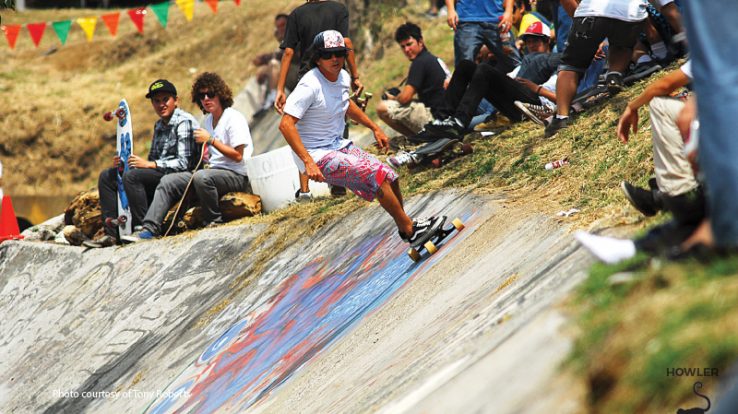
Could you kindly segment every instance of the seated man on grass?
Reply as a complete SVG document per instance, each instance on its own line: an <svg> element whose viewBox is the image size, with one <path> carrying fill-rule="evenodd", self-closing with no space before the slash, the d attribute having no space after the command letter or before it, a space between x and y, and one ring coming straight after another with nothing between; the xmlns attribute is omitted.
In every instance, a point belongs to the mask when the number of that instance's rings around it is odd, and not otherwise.
<svg viewBox="0 0 738 414"><path fill-rule="evenodd" d="M407 77L406 83L396 95L386 92L382 100L377 105L376 110L380 119L393 129L406 137L413 137L422 129L424 125L434 119L443 118L447 115L444 99L444 84L450 73L442 60L434 55L426 48L420 27L412 23L405 23L396 30L395 39L405 55L411 62ZM414 100L416 93L419 101Z"/></svg>

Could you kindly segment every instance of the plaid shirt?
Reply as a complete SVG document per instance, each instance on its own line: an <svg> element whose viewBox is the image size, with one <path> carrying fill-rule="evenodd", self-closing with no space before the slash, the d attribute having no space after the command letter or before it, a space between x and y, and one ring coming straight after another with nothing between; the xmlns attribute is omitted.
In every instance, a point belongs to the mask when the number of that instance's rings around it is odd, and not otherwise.
<svg viewBox="0 0 738 414"><path fill-rule="evenodd" d="M199 159L201 147L194 142L194 130L200 127L198 121L190 114L177 107L167 125L160 119L156 122L152 144L148 160L156 162L157 170L167 173L188 171L194 169Z"/></svg>

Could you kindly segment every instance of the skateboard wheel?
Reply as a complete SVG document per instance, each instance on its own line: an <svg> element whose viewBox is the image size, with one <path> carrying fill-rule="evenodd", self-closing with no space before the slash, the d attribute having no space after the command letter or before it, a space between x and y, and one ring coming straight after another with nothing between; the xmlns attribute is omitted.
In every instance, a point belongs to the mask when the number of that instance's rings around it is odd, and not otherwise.
<svg viewBox="0 0 738 414"><path fill-rule="evenodd" d="M473 148L471 144L466 143L464 144L463 144L461 148L462 150L462 154L466 155L469 154L473 153Z"/></svg>
<svg viewBox="0 0 738 414"><path fill-rule="evenodd" d="M432 241L429 241L424 244L425 249L429 252L428 253L432 255L432 254L436 253L438 249Z"/></svg>
<svg viewBox="0 0 738 414"><path fill-rule="evenodd" d="M112 112L105 112L103 115L103 119L106 121L112 121L112 120L114 116Z"/></svg>
<svg viewBox="0 0 738 414"><path fill-rule="evenodd" d="M127 222L127 217L125 216L119 216L121 217L117 217L119 218L117 219L119 223L124 224Z"/></svg>
<svg viewBox="0 0 738 414"><path fill-rule="evenodd" d="M122 108L118 108L120 109L116 110L115 115L117 117L120 119L126 118L125 117L126 113L124 109Z"/></svg>
<svg viewBox="0 0 738 414"><path fill-rule="evenodd" d="M435 158L431 160L431 165L435 168L440 168L442 164L441 159L437 158Z"/></svg>
<svg viewBox="0 0 738 414"><path fill-rule="evenodd" d="M182 230L186 230L187 227L184 221L180 221L177 223L177 227Z"/></svg>
<svg viewBox="0 0 738 414"><path fill-rule="evenodd" d="M458 218L455 218L452 222L453 226L459 231L465 228L465 226L463 222Z"/></svg>
<svg viewBox="0 0 738 414"><path fill-rule="evenodd" d="M113 218L107 217L104 222L106 227L113 227L116 225Z"/></svg>
<svg viewBox="0 0 738 414"><path fill-rule="evenodd" d="M410 248L408 251L408 255L413 261L414 262L418 262L421 258L420 254L417 249L413 248Z"/></svg>

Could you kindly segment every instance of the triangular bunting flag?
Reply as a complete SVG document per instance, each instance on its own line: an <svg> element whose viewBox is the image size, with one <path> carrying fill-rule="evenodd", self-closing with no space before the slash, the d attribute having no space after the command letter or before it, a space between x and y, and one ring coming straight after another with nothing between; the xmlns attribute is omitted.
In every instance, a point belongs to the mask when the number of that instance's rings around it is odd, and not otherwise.
<svg viewBox="0 0 738 414"><path fill-rule="evenodd" d="M27 24L26 26L32 39L35 46L38 47L40 42L43 37L47 23L42 21L41 23L37 23Z"/></svg>
<svg viewBox="0 0 738 414"><path fill-rule="evenodd" d="M120 13L116 12L117 13L113 13L102 15L101 18L110 32L111 36L115 37L117 33L117 30L119 22Z"/></svg>
<svg viewBox="0 0 738 414"><path fill-rule="evenodd" d="M169 2L161 3L149 6L157 17L162 27L166 28L168 20Z"/></svg>
<svg viewBox="0 0 738 414"><path fill-rule="evenodd" d="M236 5L236 6L240 6L241 2L241 0L234 0L234 1Z"/></svg>
<svg viewBox="0 0 738 414"><path fill-rule="evenodd" d="M14 49L19 33L21 29L21 25L6 25L1 27L4 32L7 40L7 41L11 49Z"/></svg>
<svg viewBox="0 0 738 414"><path fill-rule="evenodd" d="M217 13L218 3L219 0L204 0L211 8L213 11L213 13Z"/></svg>
<svg viewBox="0 0 738 414"><path fill-rule="evenodd" d="M52 22L52 26L63 46L65 44L72 24L72 20L65 20L67 21Z"/></svg>
<svg viewBox="0 0 738 414"><path fill-rule="evenodd" d="M128 10L128 14L136 27L139 33L144 34L144 29L143 25L144 23L144 19L146 12L145 8L137 8Z"/></svg>
<svg viewBox="0 0 738 414"><path fill-rule="evenodd" d="M97 17L87 17L85 18L80 18L76 19L77 24L81 27L85 34L88 41L91 41L94 35L97 19Z"/></svg>
<svg viewBox="0 0 738 414"><path fill-rule="evenodd" d="M177 5L185 16L186 20L190 22L193 18L194 12L194 0L176 0Z"/></svg>

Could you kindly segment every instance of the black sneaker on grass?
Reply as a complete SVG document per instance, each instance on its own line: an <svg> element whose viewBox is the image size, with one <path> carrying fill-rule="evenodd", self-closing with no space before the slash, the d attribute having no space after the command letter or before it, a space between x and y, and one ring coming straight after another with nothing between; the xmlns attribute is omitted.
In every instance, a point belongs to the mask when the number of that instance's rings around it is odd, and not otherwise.
<svg viewBox="0 0 738 414"><path fill-rule="evenodd" d="M636 187L626 181L622 181L620 186L622 191L632 206L644 215L648 217L653 216L659 211L661 210L661 206L657 202L654 196L654 190L648 190Z"/></svg>
<svg viewBox="0 0 738 414"><path fill-rule="evenodd" d="M413 222L413 234L408 236L399 231L399 234L402 240L410 244L414 247L420 246L431 238L439 227L442 226L446 218L445 216L438 217L420 218Z"/></svg>
<svg viewBox="0 0 738 414"><path fill-rule="evenodd" d="M544 131L544 136L547 138L551 137L557 134L559 130L567 128L569 125L569 118L559 118L554 116L546 127Z"/></svg>
<svg viewBox="0 0 738 414"><path fill-rule="evenodd" d="M433 140L442 138L461 139L466 131L466 129L456 117L448 117L444 119L437 119L425 125L423 130L422 130L417 134L416 138L422 140Z"/></svg>

